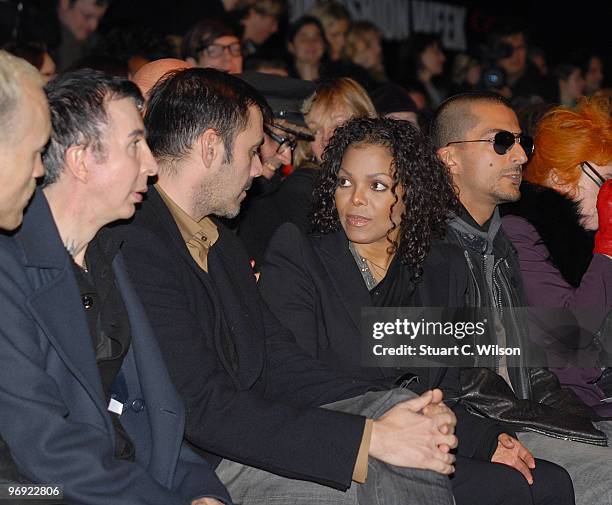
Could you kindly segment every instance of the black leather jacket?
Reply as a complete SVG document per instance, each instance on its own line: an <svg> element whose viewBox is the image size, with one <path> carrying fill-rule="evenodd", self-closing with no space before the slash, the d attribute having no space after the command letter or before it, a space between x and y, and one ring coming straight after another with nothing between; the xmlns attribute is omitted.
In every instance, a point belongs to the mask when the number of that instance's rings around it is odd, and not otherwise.
<svg viewBox="0 0 612 505"><path fill-rule="evenodd" d="M511 425L515 428L538 432L549 436L599 445L607 445L607 437L593 426L592 421L600 419L595 412L579 400L573 392L562 389L555 375L546 369L523 366L507 368L512 388L496 373L499 369L481 368L476 360L475 368L462 370L461 379L464 396L462 401L466 407L473 412ZM497 209L485 228L480 227L466 211L449 222L446 240L462 247L470 273L466 306L477 307L490 307L503 322L508 346L518 346L527 341L527 329L517 314L515 308L525 306L521 274L516 250L501 228L501 219Z"/></svg>

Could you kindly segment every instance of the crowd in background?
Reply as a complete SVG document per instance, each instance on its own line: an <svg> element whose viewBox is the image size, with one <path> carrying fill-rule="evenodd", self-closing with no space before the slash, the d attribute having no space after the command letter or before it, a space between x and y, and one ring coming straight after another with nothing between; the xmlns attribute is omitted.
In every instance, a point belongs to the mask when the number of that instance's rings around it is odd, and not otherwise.
<svg viewBox="0 0 612 505"><path fill-rule="evenodd" d="M127 492L127 503L265 503L281 489L284 502L369 503L396 503L421 492L423 503L574 505L604 505L611 496L609 459L612 430L611 306L612 280L612 93L605 80L604 56L592 48L578 48L559 62L548 61L545 49L532 44L524 23L515 19L497 19L480 46L460 53L446 50L438 33L414 33L386 55L385 34L372 21L355 19L341 2L321 1L295 20L286 0L178 0L166 19L146 11L146 1L78 0L1 2L0 44L0 112L8 118L0 134L3 167L28 167L20 195L10 194L11 176L0 172L0 256L0 298L9 316L0 326L3 362L0 401L15 407L0 420L0 480L25 482L40 475L65 479L71 501L98 504ZM506 359L461 368L361 367L357 320L361 307L476 307L490 311L488 329L498 343L537 341L546 352L546 366L511 365ZM545 316L528 332L519 314L524 306L592 310L589 321ZM428 417L436 428L409 440L393 429L419 423ZM411 443L434 440L429 458L410 460ZM82 483L77 470L50 462L70 454L87 469ZM70 332L70 317L81 333L91 332L95 356ZM91 388L70 365L70 359L82 367L98 386ZM37 430L30 450L21 419ZM395 465L409 469L390 478L387 472ZM32 149L27 163L12 151ZM56 331L65 341L47 343ZM64 268L56 284L51 270ZM560 327L568 332L551 344ZM168 411L182 421L169 424ZM486 493L481 482L495 482Z"/></svg>

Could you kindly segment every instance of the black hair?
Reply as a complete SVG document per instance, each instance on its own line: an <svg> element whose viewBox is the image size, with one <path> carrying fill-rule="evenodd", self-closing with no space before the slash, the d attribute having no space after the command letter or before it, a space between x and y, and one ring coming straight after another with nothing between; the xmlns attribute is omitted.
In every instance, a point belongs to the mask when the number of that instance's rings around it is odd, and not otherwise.
<svg viewBox="0 0 612 505"><path fill-rule="evenodd" d="M271 113L260 93L241 79L226 73L210 68L189 68L167 73L149 92L146 112L144 120L147 132L147 140L153 154L160 163L160 170L171 172L175 169L175 163L188 153L196 140L208 129L213 129L219 134L224 144L227 162L231 162L233 144L236 136L247 127L249 116L249 106L256 106L261 110L265 121Z"/></svg>
<svg viewBox="0 0 612 505"><path fill-rule="evenodd" d="M94 49L94 54L108 55L127 63L132 57L139 56L151 61L174 56L173 50L168 42L164 39L156 35L151 28L130 24L122 24L101 35Z"/></svg>
<svg viewBox="0 0 612 505"><path fill-rule="evenodd" d="M528 31L524 22L518 18L510 17L504 17L497 20L493 25L487 37L487 43L491 46L497 46L500 42L502 38L509 37L515 35L522 34L527 42L528 36Z"/></svg>
<svg viewBox="0 0 612 505"><path fill-rule="evenodd" d="M203 19L193 26L183 38L181 49L181 55L183 59L190 57L197 61L199 53L218 38L226 36L234 36L238 38L238 33L235 27L219 19Z"/></svg>
<svg viewBox="0 0 612 505"><path fill-rule="evenodd" d="M443 102L436 111L431 124L431 137L435 147L440 148L445 147L450 142L461 140L467 131L474 127L478 123L478 118L471 113L471 106L476 103L486 103L502 105L507 107L513 111L511 104L502 96L492 92L470 92L452 96Z"/></svg>
<svg viewBox="0 0 612 505"><path fill-rule="evenodd" d="M335 203L335 194L338 184L338 173L347 148L370 145L382 146L389 149L392 159L392 177L394 182L392 190L396 200L389 210L389 216L393 211L393 206L400 200L396 193L398 186L404 190L403 201L406 209L401 218L398 243L394 243L389 238L391 252L395 252L402 263L415 267L416 277L433 240L445 236L446 222L450 213L458 210L458 202L449 172L438 158L429 140L409 122L383 118L356 118L337 128L324 152L321 173L314 189L313 218L314 228L321 233L328 233L338 230L341 226Z"/></svg>
<svg viewBox="0 0 612 505"><path fill-rule="evenodd" d="M595 50L591 49L579 49L574 51L573 51L568 55L567 60L569 63L574 65L579 66L582 71L583 75L585 75L588 73L591 61L593 58L597 58L603 62L604 60L601 53Z"/></svg>
<svg viewBox="0 0 612 505"><path fill-rule="evenodd" d="M562 63L555 66L553 70L553 74L556 79L559 80L567 81L570 77L576 70L580 70L582 73L581 67L576 63Z"/></svg>
<svg viewBox="0 0 612 505"><path fill-rule="evenodd" d="M304 26L309 25L315 25L319 29L321 37L325 44L327 44L325 36L325 32L322 24L320 20L313 16L306 15L301 17L289 26L287 34L287 42L292 43L294 39L297 34Z"/></svg>
<svg viewBox="0 0 612 505"><path fill-rule="evenodd" d="M68 68L68 72L84 69L91 69L103 72L103 73L121 78L127 79L129 72L127 61L125 61L113 56L105 54L90 54L81 58L75 62Z"/></svg>
<svg viewBox="0 0 612 505"><path fill-rule="evenodd" d="M443 48L439 34L420 33L416 33L411 35L403 49L402 54L402 62L411 66L411 70L415 76L422 64L420 60L421 55L425 52L427 48L436 44L442 49Z"/></svg>
<svg viewBox="0 0 612 505"><path fill-rule="evenodd" d="M109 101L130 98L140 110L143 105L143 98L137 86L132 82L126 79L109 75L97 70L83 69L61 75L48 83L45 89L49 103L51 115L52 133L46 150L43 156L45 171L44 185L48 185L57 181L63 169L66 151L71 145L89 145L100 159L104 159L105 153L104 146L101 140L104 128L108 120L106 105Z"/></svg>

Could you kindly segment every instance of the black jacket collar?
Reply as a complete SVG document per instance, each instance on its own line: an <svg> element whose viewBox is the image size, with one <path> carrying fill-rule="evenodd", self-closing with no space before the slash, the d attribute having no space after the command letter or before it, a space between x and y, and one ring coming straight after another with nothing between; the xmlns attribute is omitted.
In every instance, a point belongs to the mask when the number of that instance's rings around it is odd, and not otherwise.
<svg viewBox="0 0 612 505"><path fill-rule="evenodd" d="M575 287L579 286L582 278L592 259L593 241L593 233L586 230L580 224L581 217L578 203L554 190L526 182L522 182L521 189L522 198L517 202L501 206L502 215L515 215L523 218L533 225L550 254L549 259L558 270L566 281Z"/></svg>
<svg viewBox="0 0 612 505"><path fill-rule="evenodd" d="M326 234L314 234L309 238L315 250L321 255L323 267L328 271L329 277L357 328L361 328L360 311L361 307L372 305L371 297L355 261L349 249L346 234L341 230Z"/></svg>

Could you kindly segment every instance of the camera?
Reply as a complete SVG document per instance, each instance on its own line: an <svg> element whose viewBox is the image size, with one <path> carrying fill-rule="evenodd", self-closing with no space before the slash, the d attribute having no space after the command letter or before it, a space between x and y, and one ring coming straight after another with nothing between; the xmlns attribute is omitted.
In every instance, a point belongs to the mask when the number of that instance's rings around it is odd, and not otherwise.
<svg viewBox="0 0 612 505"><path fill-rule="evenodd" d="M504 70L497 66L496 61L505 58L512 56L514 49L510 44L502 43L498 43L493 46L483 45L480 48L480 58L482 65L481 79L479 85L479 89L487 91L497 91L506 85L506 78Z"/></svg>

